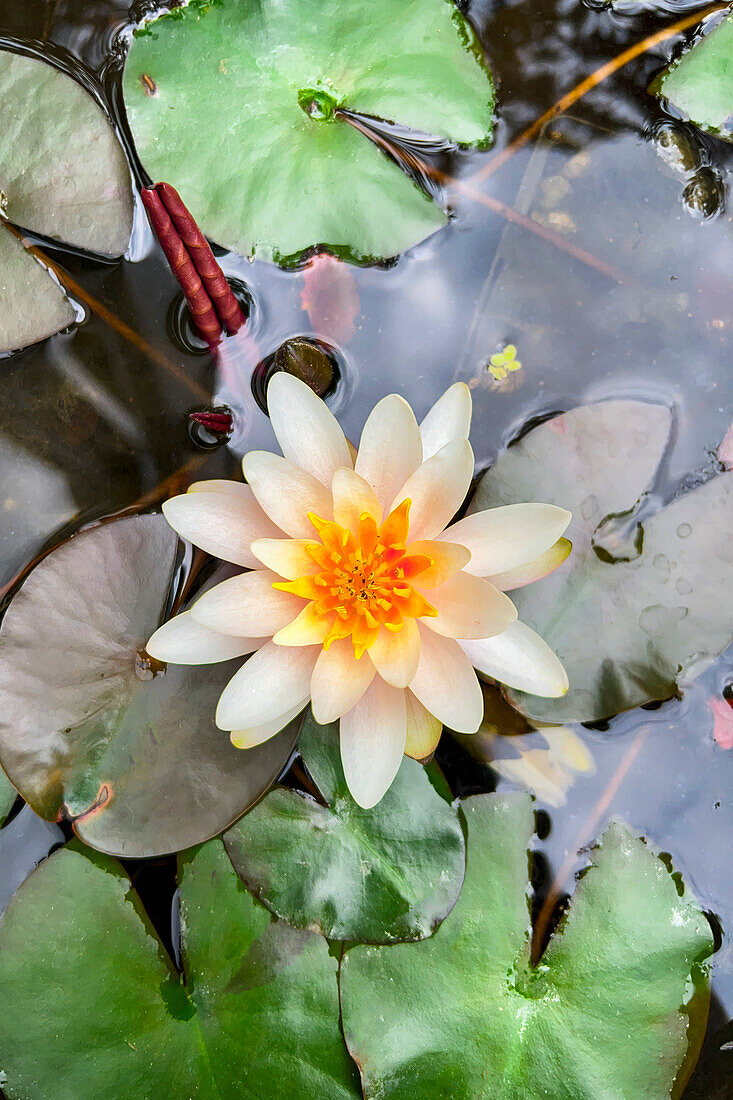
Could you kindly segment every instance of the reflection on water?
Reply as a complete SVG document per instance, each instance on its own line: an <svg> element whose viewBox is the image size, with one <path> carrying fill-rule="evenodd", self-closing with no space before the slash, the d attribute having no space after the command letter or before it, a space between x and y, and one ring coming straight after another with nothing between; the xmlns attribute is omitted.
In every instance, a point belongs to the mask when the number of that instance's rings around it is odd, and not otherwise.
<svg viewBox="0 0 733 1100"><path fill-rule="evenodd" d="M645 89L682 39L655 44L604 81L493 173L476 179L494 153L440 154L440 167L455 178L445 192L453 216L449 227L385 268L351 269L358 310L348 323L326 311L315 333L303 304L304 275L225 255L221 264L248 287L255 302L247 345L230 338L220 368L170 340L165 322L178 290L141 220L137 222L134 262L98 265L56 247L50 250L89 294L165 357L163 366L88 308L85 325L2 362L5 398L0 409L0 452L7 479L0 492L1 584L6 584L66 527L165 494L181 469L211 476L234 474L242 451L275 443L268 422L252 394L251 371L290 336L315 335L338 349L341 382L330 401L351 438L358 438L366 411L382 393L398 390L422 413L455 378L468 381L476 401L473 442L479 464L486 464L535 417L607 397L642 397L674 408L677 443L654 491L664 499L714 469L716 449L733 419L730 368L733 325L731 214L725 206L733 154L729 147L666 115ZM733 925L733 889L727 865L733 822L733 753L714 742L710 702L733 680L733 657L725 656L679 701L621 716L605 731L586 732L597 772L579 776L540 847L554 870L574 848L581 826L640 729L647 731L643 746L609 807L669 852L706 907L720 916L725 934ZM476 0L467 7L497 73L501 110L496 143L503 148L577 82L661 25L644 0L616 0L616 11L568 0L512 3ZM116 35L131 5L122 0L0 0L0 34L42 47L101 82L111 111L118 117ZM232 406L237 426L229 447L210 455L196 449L187 428L188 412L212 403ZM716 961L714 1028L733 1016L733 957L726 933ZM498 380L489 369L491 357L513 343L523 367ZM677 17L694 5L671 0L655 7ZM136 16L156 4L132 4Z"/></svg>

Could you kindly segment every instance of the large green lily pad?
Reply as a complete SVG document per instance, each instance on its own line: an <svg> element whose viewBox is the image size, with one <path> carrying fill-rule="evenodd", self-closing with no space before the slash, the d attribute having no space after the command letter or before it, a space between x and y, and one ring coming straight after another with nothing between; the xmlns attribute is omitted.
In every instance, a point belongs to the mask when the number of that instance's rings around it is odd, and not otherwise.
<svg viewBox="0 0 733 1100"><path fill-rule="evenodd" d="M421 764L405 758L389 791L375 807L366 811L356 804L348 791L339 756L338 725L320 726L309 715L304 724L298 745L302 758L326 805L291 790L281 789L273 791L225 836L226 848L245 883L267 907L296 927L315 929L330 938L380 943L419 939L431 934L455 903L464 875L464 839L457 809L439 796Z"/></svg>
<svg viewBox="0 0 733 1100"><path fill-rule="evenodd" d="M691 48L651 83L650 91L667 101L679 112L705 130L729 141L733 140L733 13L729 13L711 32L696 39Z"/></svg>
<svg viewBox="0 0 733 1100"><path fill-rule="evenodd" d="M724 473L652 514L644 512L637 523L637 501L643 509L649 504L645 497L666 446L671 416L666 408L638 402L613 401L575 409L536 428L503 454L482 479L471 506L471 511L533 499L564 505L574 513L567 535L575 547L567 562L550 577L512 593L521 619L537 630L560 655L568 672L571 690L561 699L547 700L521 693L510 693L511 701L532 718L552 722L599 720L646 702L668 698L696 676L733 640L733 474Z"/></svg>
<svg viewBox="0 0 733 1100"><path fill-rule="evenodd" d="M696 903L678 892L678 885L660 859L624 826L612 824L593 856L593 865L578 885L570 909L537 967L529 962L527 848L533 830L530 802L526 796L478 795L463 803L468 826L467 875L455 908L432 939L414 945L351 948L341 966L341 999L346 1043L360 1068L366 1100L449 1097L453 1100L525 1100L529 1097L550 1097L555 1100L667 1100L688 1046L686 1004L694 987L706 988L705 961L714 947L708 923Z"/></svg>
<svg viewBox="0 0 733 1100"><path fill-rule="evenodd" d="M13 1010L0 1013L0 1065L4 1071L3 1086L9 1100L118 1100L149 1100L153 1097L195 1097L199 1100L253 1100L320 1096L335 1100L359 1096L340 1033L336 965L321 937L279 923L245 891L218 840L182 859L181 914L183 975L178 976L118 862L72 845L49 857L20 888L0 923L0 985ZM43 963L39 965L38 944L43 944Z"/></svg>
<svg viewBox="0 0 733 1100"><path fill-rule="evenodd" d="M211 666L171 666L155 675L145 666L144 645L162 619L175 567L177 538L161 515L142 515L117 520L83 532L58 548L34 569L10 605L0 631L0 762L29 805L42 817L56 821L62 813L72 817L77 834L94 848L128 857L141 857L184 849L222 831L259 798L286 764L298 733L295 723L261 746L243 753L213 723L218 696L238 665L230 660Z"/></svg>
<svg viewBox="0 0 733 1100"><path fill-rule="evenodd" d="M131 47L124 74L124 93L128 117L140 158L151 177L174 184L208 236L232 250L288 261L315 244L361 260L392 256L424 238L447 222L443 211L367 138L332 112L339 106L468 145L483 145L491 136L494 98L492 81L469 24L450 0L373 0L368 11L356 0L229 0L222 4L190 4L144 25Z"/></svg>
<svg viewBox="0 0 733 1100"><path fill-rule="evenodd" d="M63 72L35 58L0 49L0 217L39 234L104 256L118 256L126 250L131 235L133 204L130 172L121 146L105 114L83 87ZM16 350L52 335L74 322L75 313L60 287L12 235L0 225L0 353Z"/></svg>

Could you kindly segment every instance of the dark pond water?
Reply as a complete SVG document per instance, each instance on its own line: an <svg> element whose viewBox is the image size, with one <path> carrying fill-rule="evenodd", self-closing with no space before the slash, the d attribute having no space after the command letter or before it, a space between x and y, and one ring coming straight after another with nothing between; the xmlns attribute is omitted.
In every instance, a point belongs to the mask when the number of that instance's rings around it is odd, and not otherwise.
<svg viewBox="0 0 733 1100"><path fill-rule="evenodd" d="M567 0L473 1L467 7L498 77L501 112L494 151L446 158L453 222L388 268L343 268L339 288L344 301L358 302L352 326L336 307L315 333L337 348L342 379L331 401L351 437L357 439L368 408L385 392L400 391L421 414L451 381L465 379L474 391L473 443L479 464L486 465L536 417L612 396L645 398L675 409L675 442L654 491L664 500L714 469L716 449L733 419L733 258L729 190L733 157L728 147L667 116L644 89L684 39L673 35L622 66L489 175L480 173L502 149L584 77L634 44L696 8L694 4L668 2L653 13L645 2L621 0L616 12ZM231 340L218 366L205 354L191 354L172 336L178 289L138 209L131 251L122 263L102 264L54 246L49 252L98 305L78 328L4 360L0 429L0 587L5 595L37 554L86 521L161 499L196 477L236 474L238 456L251 447L274 444L269 423L252 395L251 368L290 336L315 334L302 302L304 274L224 255L225 273L245 283L253 299L251 332L257 351L246 353ZM714 742L711 704L733 681L733 656L729 652L679 700L619 716L602 729L575 729L593 759L592 771L577 775L561 808L539 799L544 826L536 875L540 897L562 868L561 891L568 891L584 858L567 858L596 835L607 816L620 815L666 850L711 915L722 944L715 957L714 996L704 1056L689 1095L729 1097L722 1046L730 1041L733 1012L733 877L729 870L733 823L733 753ZM92 87L119 122L118 79L126 24L154 6L111 0L0 0L0 38L5 46L42 53ZM0 834L0 902L60 835L24 810ZM189 435L188 413L211 403L230 404L237 426L229 451L204 452ZM511 785L449 744L440 751L456 793ZM499 383L485 369L489 356L510 342L517 345L523 369ZM520 212L522 225L507 220L506 206Z"/></svg>

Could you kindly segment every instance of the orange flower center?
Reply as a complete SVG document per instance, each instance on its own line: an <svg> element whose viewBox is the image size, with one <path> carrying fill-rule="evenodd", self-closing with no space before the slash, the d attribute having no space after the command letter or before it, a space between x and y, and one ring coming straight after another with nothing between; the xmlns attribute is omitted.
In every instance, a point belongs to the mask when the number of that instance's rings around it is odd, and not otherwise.
<svg viewBox="0 0 733 1100"><path fill-rule="evenodd" d="M401 630L406 618L436 616L437 612L411 583L414 579L433 565L433 559L426 554L411 554L406 550L411 500L402 501L378 528L374 517L367 513L360 515L356 534L333 521L326 521L311 513L307 516L321 539L306 546L306 551L314 564L314 572L292 581L274 583L274 587L310 601L309 613L312 618L323 620L326 631L323 643L325 650L337 639L351 636L357 659L374 643L383 627L395 633Z"/></svg>

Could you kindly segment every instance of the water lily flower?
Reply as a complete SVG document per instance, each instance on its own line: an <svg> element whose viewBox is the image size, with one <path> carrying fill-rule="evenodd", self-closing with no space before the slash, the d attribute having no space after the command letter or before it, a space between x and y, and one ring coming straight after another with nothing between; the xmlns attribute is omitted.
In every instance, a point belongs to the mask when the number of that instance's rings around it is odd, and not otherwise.
<svg viewBox="0 0 733 1100"><path fill-rule="evenodd" d="M516 504L475 513L450 524L470 488L475 461L468 439L471 414L470 391L461 383L448 388L419 426L408 403L395 394L383 398L367 418L356 454L327 406L302 382L283 372L274 374L268 389L268 410L283 456L261 451L249 452L242 461L246 482L203 481L163 504L165 518L180 535L211 554L248 570L213 587L186 612L165 623L150 639L147 652L163 662L199 664L252 654L221 693L215 722L241 749L254 746L275 735L310 702L315 719L324 725L340 719L340 747L345 776L354 798L363 808L376 804L390 786L404 754L423 760L434 752L443 724L464 734L477 731L483 716L483 697L475 670L515 688L544 696L564 695L569 683L559 659L536 633L520 622L506 591L543 576L563 561L571 545L562 537L571 517L564 509L545 503Z"/></svg>

